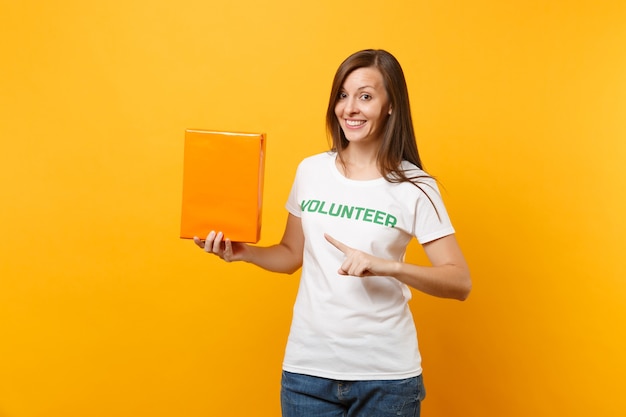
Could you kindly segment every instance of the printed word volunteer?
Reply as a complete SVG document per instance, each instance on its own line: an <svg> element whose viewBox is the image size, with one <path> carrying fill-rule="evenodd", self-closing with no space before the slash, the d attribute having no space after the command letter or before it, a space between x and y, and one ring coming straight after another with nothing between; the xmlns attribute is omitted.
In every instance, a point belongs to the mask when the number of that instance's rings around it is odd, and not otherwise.
<svg viewBox="0 0 626 417"><path fill-rule="evenodd" d="M325 208L329 202L317 200L303 200L301 204L302 211L315 212L326 215L343 218L358 220L377 224L392 228L396 225L397 221L396 217L388 213L374 209L333 203L329 204L326 212Z"/></svg>

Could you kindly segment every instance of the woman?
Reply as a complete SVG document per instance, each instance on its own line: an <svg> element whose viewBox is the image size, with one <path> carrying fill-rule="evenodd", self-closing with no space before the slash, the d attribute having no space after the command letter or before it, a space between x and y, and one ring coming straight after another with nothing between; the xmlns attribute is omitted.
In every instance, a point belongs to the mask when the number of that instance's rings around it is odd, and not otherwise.
<svg viewBox="0 0 626 417"><path fill-rule="evenodd" d="M405 78L399 62L384 50L364 50L351 55L340 65L333 82L327 114L327 127L333 142L332 151L310 157L301 162L286 206L289 214L282 241L275 246L261 247L231 241L220 232L211 232L205 240L194 238L197 245L227 261L245 261L274 272L292 273L302 267L301 279L283 365L281 400L284 417L307 416L419 416L421 403L425 394L415 326L408 305L411 296L410 287L434 296L464 300L471 290L470 275L435 181L423 171L415 139ZM424 266L404 262L405 249L414 236L422 245L432 265Z"/></svg>

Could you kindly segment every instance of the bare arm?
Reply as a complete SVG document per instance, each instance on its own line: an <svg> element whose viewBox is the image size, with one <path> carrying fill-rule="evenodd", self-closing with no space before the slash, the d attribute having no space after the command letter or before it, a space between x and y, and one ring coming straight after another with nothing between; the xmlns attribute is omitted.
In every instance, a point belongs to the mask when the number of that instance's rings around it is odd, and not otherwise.
<svg viewBox="0 0 626 417"><path fill-rule="evenodd" d="M302 264L304 238L300 218L289 214L283 236L280 243L270 246L264 247L251 245L239 242L233 242L223 236L222 232L210 232L205 241L195 236L194 242L205 251L216 255L228 262L241 261L251 263L269 271L290 274L298 270Z"/></svg>
<svg viewBox="0 0 626 417"><path fill-rule="evenodd" d="M472 286L469 269L454 235L449 235L423 245L432 266L422 266L408 263L382 259L349 247L326 234L326 239L344 253L346 257L338 272L343 275L366 276L391 276L408 285L427 294L439 297L465 300L469 295Z"/></svg>

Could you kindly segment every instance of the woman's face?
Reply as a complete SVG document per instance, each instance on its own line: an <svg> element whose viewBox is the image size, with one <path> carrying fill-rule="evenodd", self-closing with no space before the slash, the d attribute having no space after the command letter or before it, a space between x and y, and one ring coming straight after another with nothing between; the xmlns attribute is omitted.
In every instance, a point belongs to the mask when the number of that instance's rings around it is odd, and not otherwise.
<svg viewBox="0 0 626 417"><path fill-rule="evenodd" d="M350 73L344 82L335 106L335 114L346 137L351 142L358 142L379 141L382 137L383 129L387 118L391 111L391 107L380 70L371 67L357 69Z"/></svg>

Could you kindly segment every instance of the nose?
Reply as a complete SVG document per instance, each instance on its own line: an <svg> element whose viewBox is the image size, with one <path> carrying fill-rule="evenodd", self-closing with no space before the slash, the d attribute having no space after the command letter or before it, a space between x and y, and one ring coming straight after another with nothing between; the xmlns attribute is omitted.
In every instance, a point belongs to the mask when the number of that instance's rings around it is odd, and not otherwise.
<svg viewBox="0 0 626 417"><path fill-rule="evenodd" d="M349 115L353 115L359 112L358 107L358 106L355 98L349 97L348 97L343 100L344 108L344 113Z"/></svg>

